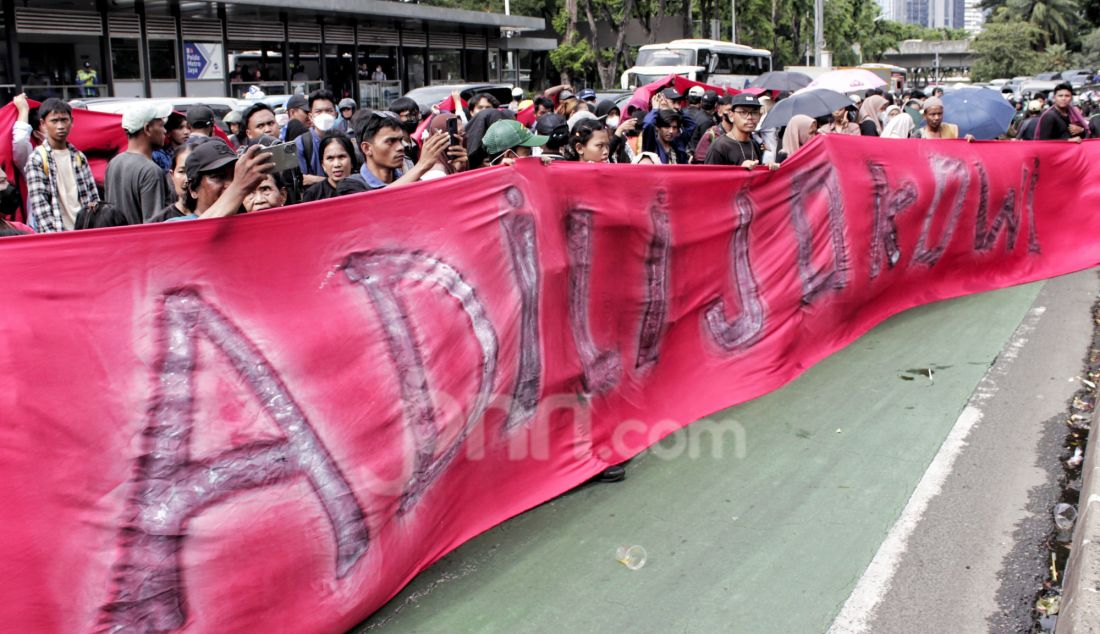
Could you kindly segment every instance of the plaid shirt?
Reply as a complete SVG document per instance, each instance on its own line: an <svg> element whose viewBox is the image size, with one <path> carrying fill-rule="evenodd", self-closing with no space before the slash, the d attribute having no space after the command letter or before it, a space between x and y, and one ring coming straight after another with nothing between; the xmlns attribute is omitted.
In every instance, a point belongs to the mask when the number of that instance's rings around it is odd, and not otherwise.
<svg viewBox="0 0 1100 634"><path fill-rule="evenodd" d="M56 177L57 167L51 150L48 145L44 144L33 151L27 161L24 171L28 194L27 211L31 226L40 233L63 231L64 227ZM91 169L84 154L68 143L77 186L78 199L82 209L99 200L99 196Z"/></svg>

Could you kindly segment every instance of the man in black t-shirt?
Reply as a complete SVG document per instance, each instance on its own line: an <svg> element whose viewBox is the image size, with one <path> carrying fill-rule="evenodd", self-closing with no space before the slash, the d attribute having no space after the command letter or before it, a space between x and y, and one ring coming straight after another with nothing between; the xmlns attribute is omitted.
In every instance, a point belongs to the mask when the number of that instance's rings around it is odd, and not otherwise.
<svg viewBox="0 0 1100 634"><path fill-rule="evenodd" d="M730 110L724 115L732 126L727 134L714 140L706 156L705 163L716 165L735 165L750 169L762 163L764 151L762 146L754 140L752 135L761 117L761 105L756 96L744 92L733 97ZM769 169L775 169L779 166L774 163L768 163Z"/></svg>

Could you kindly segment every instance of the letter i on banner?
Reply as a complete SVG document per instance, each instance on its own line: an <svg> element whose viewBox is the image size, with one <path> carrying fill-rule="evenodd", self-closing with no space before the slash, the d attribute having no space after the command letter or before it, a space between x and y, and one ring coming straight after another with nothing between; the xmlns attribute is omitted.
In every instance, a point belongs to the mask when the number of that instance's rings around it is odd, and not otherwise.
<svg viewBox="0 0 1100 634"><path fill-rule="evenodd" d="M518 368L512 400L504 427L508 431L527 422L535 415L541 388L541 354L539 332L539 290L540 280L536 228L533 214L521 211L525 205L523 194L516 187L510 187L505 193L507 209L500 219L506 245L510 255L513 277L520 293L521 303L521 315Z"/></svg>
<svg viewBox="0 0 1100 634"><path fill-rule="evenodd" d="M207 508L238 494L304 475L323 506L336 543L335 576L343 579L366 552L370 543L364 513L343 474L270 363L232 322L191 290L179 290L166 296L160 318L163 346L155 379L157 391L142 440L144 452L138 463L128 510L131 518L121 532L120 558L114 567L113 599L102 608L102 625L109 631L170 631L184 626L188 616L179 557L187 539L186 523ZM286 438L282 440L259 442L230 449L210 459L195 461L189 455L196 395L195 376L199 337L205 337L224 355Z"/></svg>

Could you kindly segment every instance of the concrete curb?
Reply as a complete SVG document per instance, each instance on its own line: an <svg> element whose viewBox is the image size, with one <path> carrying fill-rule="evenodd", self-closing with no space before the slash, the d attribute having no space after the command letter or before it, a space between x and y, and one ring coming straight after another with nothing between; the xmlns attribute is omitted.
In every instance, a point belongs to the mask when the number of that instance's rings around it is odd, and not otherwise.
<svg viewBox="0 0 1100 634"><path fill-rule="evenodd" d="M1061 604L1055 634L1100 633L1100 461L1100 429L1097 424L1100 419L1100 410L1094 410L1082 473L1082 487L1078 507L1078 515L1073 535L1071 553L1064 577Z"/></svg>

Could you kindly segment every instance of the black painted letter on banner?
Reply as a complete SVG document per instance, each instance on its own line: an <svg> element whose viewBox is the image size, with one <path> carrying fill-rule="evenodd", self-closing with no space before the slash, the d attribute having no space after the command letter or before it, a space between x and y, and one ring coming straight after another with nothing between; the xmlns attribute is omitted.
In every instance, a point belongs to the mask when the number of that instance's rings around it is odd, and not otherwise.
<svg viewBox="0 0 1100 634"><path fill-rule="evenodd" d="M845 238L845 222L843 201L835 171L831 165L825 163L796 173L792 180L791 218L798 242L798 266L802 284L802 303L809 304L820 294L826 291L843 289L847 284L849 266ZM832 263L822 270L815 270L812 262L814 229L811 225L807 210L808 199L819 190L824 190L828 200L827 219L829 237L833 253Z"/></svg>
<svg viewBox="0 0 1100 634"><path fill-rule="evenodd" d="M519 290L521 301L520 312L521 316L518 369L513 395L504 429L511 429L532 419L536 411L541 387L541 354L539 332L539 288L540 280L535 219L532 214L516 211L524 206L522 194L514 187L505 192L510 208L501 219L504 236L511 258L512 273Z"/></svg>
<svg viewBox="0 0 1100 634"><path fill-rule="evenodd" d="M970 173L965 162L957 158L935 155L929 159L936 185L935 193L921 228L920 235L911 262L932 266L936 264L942 256L950 242L964 206L967 193L970 186ZM929 247L929 232L948 184L952 180L957 181L958 187L942 235L935 247Z"/></svg>
<svg viewBox="0 0 1100 634"><path fill-rule="evenodd" d="M389 353L395 366L407 423L414 437L416 449L412 474L399 503L398 514L403 514L412 508L423 493L448 466L475 425L479 423L488 406L495 378L498 348L497 335L485 309L474 289L451 266L429 255L417 252L379 250L352 254L344 264L344 271L349 280L364 287L381 322ZM437 445L440 432L420 346L415 334L414 321L397 287L402 280L439 286L460 305L467 317L481 352L480 372L478 393L462 429L450 446L439 452Z"/></svg>
<svg viewBox="0 0 1100 634"><path fill-rule="evenodd" d="M705 328L715 343L728 352L746 348L756 342L764 332L764 307L756 280L753 275L749 254L748 234L755 211L747 186L736 195L734 205L738 220L738 224L732 236L730 248L730 267L740 309L740 313L731 321L727 321L725 303L721 297L713 301L706 309L704 315Z"/></svg>
<svg viewBox="0 0 1100 634"><path fill-rule="evenodd" d="M883 258L889 268L893 268L898 262L901 256L898 241L896 218L917 200L917 189L913 182L906 182L894 191L889 186L888 178L884 165L868 161L867 165L873 182L873 221L870 260L870 278L875 279L881 271Z"/></svg>
<svg viewBox="0 0 1100 634"><path fill-rule="evenodd" d="M643 370L653 365L658 359L661 340L665 330L668 310L669 266L671 243L671 233L667 203L667 194L663 191L658 191L649 211L653 233L647 252L645 263L646 277L646 296L640 329L638 350L635 369Z"/></svg>
<svg viewBox="0 0 1100 634"><path fill-rule="evenodd" d="M335 577L343 578L368 550L369 538L364 513L343 474L270 363L240 329L193 291L181 289L166 296L159 319L164 343L155 378L156 393L142 439L144 455L139 458L128 508L130 515L121 535L121 555L114 568L113 599L102 609L102 623L107 631L165 632L184 626L188 616L179 556L186 537L186 523L208 507L238 494L303 476L308 481L328 517L336 545ZM258 442L225 451L213 458L197 461L190 457L190 438L194 420L196 358L199 338L204 336L224 356L285 436L283 440Z"/></svg>
<svg viewBox="0 0 1100 634"><path fill-rule="evenodd" d="M589 211L576 210L568 212L566 220L566 242L570 267L568 281L568 306L571 328L583 370L583 382L585 391L591 394L603 393L615 386L620 379L622 368L618 353L613 350L599 351L591 333L589 315L589 295L592 255L593 214Z"/></svg>

